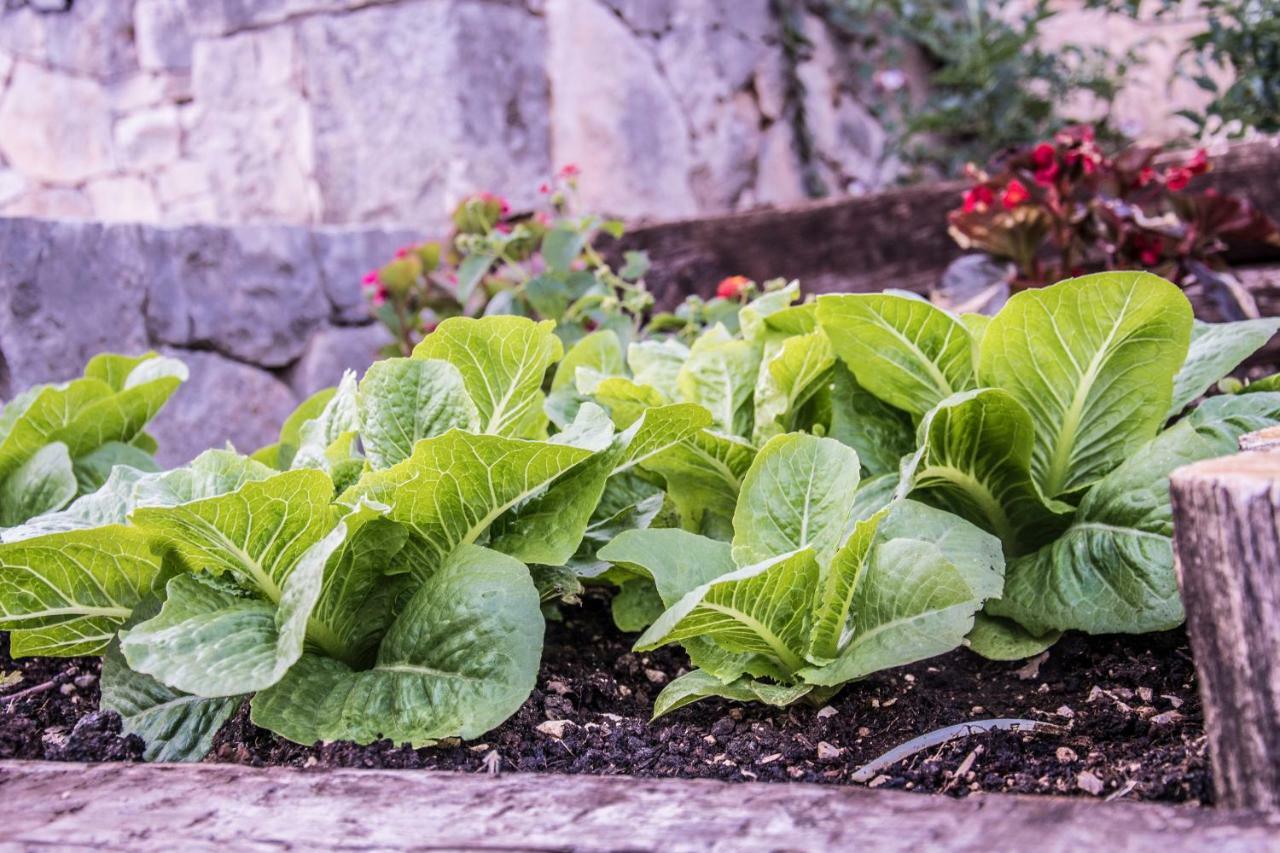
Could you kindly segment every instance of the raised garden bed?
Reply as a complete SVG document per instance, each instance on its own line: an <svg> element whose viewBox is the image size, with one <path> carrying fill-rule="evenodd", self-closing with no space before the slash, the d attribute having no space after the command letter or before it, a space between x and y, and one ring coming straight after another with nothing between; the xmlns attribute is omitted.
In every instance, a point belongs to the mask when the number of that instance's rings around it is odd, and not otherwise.
<svg viewBox="0 0 1280 853"><path fill-rule="evenodd" d="M269 766L543 772L785 782L848 783L856 769L919 734L953 724L993 718L1033 719L1059 726L1062 732L1029 734L998 732L961 738L875 773L870 786L965 796L978 791L1051 794L1195 803L1212 802L1199 700L1186 638L1181 630L1132 638L1071 636L1033 663L992 663L965 650L876 676L847 689L822 709L800 704L783 710L713 700L649 722L654 696L689 663L677 649L639 655L630 650L636 636L618 633L600 596L591 596L581 608L567 609L565 622L550 623L544 660L533 695L512 719L476 742L415 750L385 741L365 747L347 744L302 748L251 725L244 707L216 737L210 761ZM98 711L97 660L8 659L0 653L0 668L24 671L23 687L54 681L56 686L8 704L0 695L0 759L87 761L140 760L142 742L118 736L119 720Z"/></svg>

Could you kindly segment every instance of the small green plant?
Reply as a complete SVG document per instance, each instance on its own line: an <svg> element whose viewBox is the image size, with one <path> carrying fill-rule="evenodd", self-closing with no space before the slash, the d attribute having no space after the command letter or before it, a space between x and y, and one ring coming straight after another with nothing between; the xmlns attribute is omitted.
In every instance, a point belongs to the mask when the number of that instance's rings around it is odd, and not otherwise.
<svg viewBox="0 0 1280 853"><path fill-rule="evenodd" d="M987 0L942 3L937 0L844 0L827 5L828 16L868 44L882 49L891 61L898 44L914 44L923 54L930 69L927 92L921 103L913 103L899 68L882 68L875 77L888 102L879 112L896 138L898 152L910 164L932 167L945 175L958 175L966 164L985 157L988 152L1047 138L1072 121L1059 107L1086 93L1104 110L1096 124L1105 135L1118 135L1110 119L1111 107L1127 71L1139 61L1135 50L1116 57L1109 48L1067 44L1050 51L1040 45L1041 28L1059 12L1049 0L1036 0L1014 14Z"/></svg>
<svg viewBox="0 0 1280 853"><path fill-rule="evenodd" d="M448 317L506 314L556 321L557 334L569 345L596 328L612 328L629 340L638 330L638 319L654 303L642 280L650 264L644 252L627 252L622 269L615 271L595 248L595 240L602 234L616 239L624 233L621 221L570 215L569 204L580 172L571 164L539 187L545 206L533 212L514 213L505 199L484 191L463 200L452 214L453 232L447 239L400 248L394 259L364 277L363 284L375 317L387 327L394 339L384 354L407 356L434 326Z"/></svg>
<svg viewBox="0 0 1280 853"><path fill-rule="evenodd" d="M1202 111L1186 110L1178 113L1194 124L1197 133L1242 135L1251 130L1272 133L1280 131L1280 5L1274 0L1199 0L1194 6L1195 13L1204 20L1204 28L1190 36L1181 52L1178 73L1212 95L1212 99ZM1187 5L1179 0L1158 0L1146 4L1132 0L1089 0L1089 5L1138 18L1149 15L1157 20L1164 18L1176 19L1186 15Z"/></svg>
<svg viewBox="0 0 1280 853"><path fill-rule="evenodd" d="M187 377L186 367L176 360L149 353L138 358L104 353L90 360L83 376L66 383L38 385L19 394L0 410L0 530L64 508L72 499L100 488L115 464L126 464L142 470L157 470L152 456L157 445L144 429Z"/></svg>

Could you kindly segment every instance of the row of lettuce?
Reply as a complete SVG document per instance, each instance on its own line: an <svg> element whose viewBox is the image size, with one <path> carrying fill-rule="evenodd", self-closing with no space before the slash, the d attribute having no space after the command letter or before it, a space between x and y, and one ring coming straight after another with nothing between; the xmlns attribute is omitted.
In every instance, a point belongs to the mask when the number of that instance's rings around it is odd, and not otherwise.
<svg viewBox="0 0 1280 853"><path fill-rule="evenodd" d="M1049 647L1063 631L1140 632L1172 628L1183 620L1174 573L1167 475L1180 464L1233 451L1239 435L1280 422L1280 397L1268 379L1192 404L1276 333L1280 319L1202 325L1178 287L1149 274L1110 272L1016 295L995 317L951 314L906 293L827 295L801 304L795 284L765 293L687 344L610 327L563 344L553 323L506 316L447 319L405 358L390 358L306 401L284 425L279 441L249 456L212 449L180 469L159 471L145 426L186 376L181 364L163 357L97 356L74 382L31 389L0 412L0 613L14 655L104 655L101 701L146 741L149 759L190 760L204 756L218 727L250 696L252 721L295 742L391 740L416 744L482 735L516 712L536 684L547 607L575 601L586 584L614 586L613 617L642 651L679 642L694 666L657 697L658 715L711 695L774 704L825 700L851 680L967 645L990 658L1015 659Z"/></svg>

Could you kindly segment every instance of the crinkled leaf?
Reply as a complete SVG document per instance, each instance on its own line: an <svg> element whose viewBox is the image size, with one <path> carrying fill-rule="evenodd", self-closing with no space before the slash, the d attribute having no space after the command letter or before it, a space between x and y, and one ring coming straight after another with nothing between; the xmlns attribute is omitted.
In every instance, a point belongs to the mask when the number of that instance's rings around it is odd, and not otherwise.
<svg viewBox="0 0 1280 853"><path fill-rule="evenodd" d="M690 354L677 375L677 389L682 401L700 404L709 411L717 428L733 435L744 435L749 430L751 413L744 405L751 399L761 354L746 341L734 338L721 326L714 326L693 343Z"/></svg>
<svg viewBox="0 0 1280 853"><path fill-rule="evenodd" d="M1022 554L1055 537L1066 525L1070 506L1045 502L1032 479L1031 466L1034 443L1033 423L1027 411L1010 394L994 388L960 393L946 399L926 415L918 430L919 451L903 462L899 492L949 510L998 536L1010 554Z"/></svg>
<svg viewBox="0 0 1280 853"><path fill-rule="evenodd" d="M53 442L40 449L14 470L0 484L0 527L17 526L37 516L57 511L67 505L76 495L78 486L66 445L60 442Z"/></svg>
<svg viewBox="0 0 1280 853"><path fill-rule="evenodd" d="M1185 361L1175 377L1173 399L1166 417L1175 416L1218 381L1229 374L1247 358L1267 343L1280 327L1280 318L1262 318L1236 322L1211 324L1195 321L1192 329L1190 347Z"/></svg>
<svg viewBox="0 0 1280 853"><path fill-rule="evenodd" d="M463 546L419 588L385 636L373 669L356 672L341 662L315 654L306 654L278 685L256 695L252 707L253 722L295 742L310 744L318 741L347 740L366 744L382 738L422 745L450 736L473 738L495 727L518 709L534 687L542 647L544 626L537 593L524 565L514 559L480 547Z"/></svg>
<svg viewBox="0 0 1280 853"><path fill-rule="evenodd" d="M216 576L228 573L244 588L255 591L273 603L280 600L285 582L306 551L329 532L333 525L329 509L334 487L329 477L317 470L299 470L275 475L266 480L249 482L233 492L171 506L144 506L134 510L130 518L140 529L157 538L192 572L205 572Z"/></svg>
<svg viewBox="0 0 1280 853"><path fill-rule="evenodd" d="M648 579L635 578L624 582L619 586L611 601L611 614L618 629L627 632L637 632L642 631L658 618L665 609L663 602L654 586Z"/></svg>
<svg viewBox="0 0 1280 853"><path fill-rule="evenodd" d="M852 523L849 512L860 479L858 457L854 450L835 440L797 433L772 438L759 451L745 477L733 518L734 533L732 550L734 559L739 565L755 564L802 549L812 549L819 565L826 565L841 545Z"/></svg>
<svg viewBox="0 0 1280 853"><path fill-rule="evenodd" d="M1131 458L1096 484L1082 501L1070 528L1054 542L1009 564L1003 597L987 606L991 613L1013 619L1034 634L1073 629L1096 633L1132 633L1170 629L1181 623L1184 616L1177 589L1172 550L1172 515L1168 494L1168 475L1176 468L1199 460L1233 453L1240 435L1276 424L1280 418L1280 394L1262 393L1254 395L1214 397L1134 453Z"/></svg>
<svg viewBox="0 0 1280 853"><path fill-rule="evenodd" d="M838 364L832 373L830 394L831 416L827 436L856 449L861 466L871 476L898 472L901 459L915 449L914 426L906 413L887 404L861 387L850 371L842 364Z"/></svg>
<svg viewBox="0 0 1280 853"><path fill-rule="evenodd" d="M866 520L856 523L851 534L836 553L825 569L814 605L814 623L806 656L812 661L833 660L848 639L853 598L867 563L881 522L889 510L884 508Z"/></svg>
<svg viewBox="0 0 1280 853"><path fill-rule="evenodd" d="M797 701L813 691L813 685L780 685L745 677L726 683L713 675L697 668L676 679L664 688L655 701L653 717L654 719L705 698L718 697L741 702L759 701L772 706L785 707Z"/></svg>
<svg viewBox="0 0 1280 853"><path fill-rule="evenodd" d="M1006 390L1030 413L1035 435L1031 469L1035 481L1046 498L1058 498L1093 484L1155 436L1171 407L1174 377L1187 357L1192 321L1191 304L1177 286L1148 273L1114 272L1087 276L1016 294L987 327L980 348L979 375L983 384Z"/></svg>
<svg viewBox="0 0 1280 853"><path fill-rule="evenodd" d="M117 627L125 621L141 598L161 591L164 582L160 559L153 553L148 536L133 528L107 526L36 537L0 546L0 629L18 631L37 630L26 650L38 648L49 654L100 654ZM15 634L14 655L25 653Z"/></svg>
<svg viewBox="0 0 1280 853"><path fill-rule="evenodd" d="M368 369L359 387L359 430L365 453L375 469L387 468L409 457L418 441L442 434L453 428L475 432L480 430L480 416L465 387L461 373L451 363L437 359L393 358L376 362Z"/></svg>
<svg viewBox="0 0 1280 853"><path fill-rule="evenodd" d="M308 624L323 587L325 564L347 536L345 526L339 525L318 541L313 541L289 568L275 596L260 589L250 592L194 574L180 574L169 581L163 606L156 616L121 633L121 650L132 670L154 677L171 688L206 698L228 697L259 691L276 683L299 660L309 633ZM332 638L320 629L309 637L328 646Z"/></svg>
<svg viewBox="0 0 1280 853"><path fill-rule="evenodd" d="M101 677L101 708L120 714L123 734L138 735L145 742L144 759L148 761L173 762L195 762L205 757L211 748L214 737L222 725L237 709L242 697L206 699L177 691L148 676L131 670L119 648L118 640L112 642L104 654ZM149 619L159 610L159 603L152 598L136 608L131 622Z"/></svg>
<svg viewBox="0 0 1280 853"><path fill-rule="evenodd" d="M590 368L603 376L622 375L626 368L622 345L618 335L611 330L606 329L593 332L584 337L570 348L558 366L551 386L553 391L566 387L573 386L577 368Z"/></svg>
<svg viewBox="0 0 1280 853"><path fill-rule="evenodd" d="M594 455L592 451L565 445L453 431L418 442L411 457L386 470L365 474L340 500L353 507L360 498L391 507L388 517L410 529L404 557L422 580L443 563L459 545L475 543L488 534L490 525L507 511L543 493L556 480Z"/></svg>
<svg viewBox="0 0 1280 853"><path fill-rule="evenodd" d="M291 468L312 468L327 471L349 458L351 443L359 427L359 417L357 411L357 385L354 371L347 370L344 374L334 394L317 416L303 423L299 430L299 441L297 451L290 464Z"/></svg>
<svg viewBox="0 0 1280 853"><path fill-rule="evenodd" d="M562 356L562 345L554 333L555 322L550 320L539 323L520 317L494 316L476 319L460 317L446 319L414 349L413 358L445 360L453 364L461 373L465 387L480 415L481 432L515 438L539 438L545 435L546 418L543 409L542 381L549 367Z"/></svg>
<svg viewBox="0 0 1280 853"><path fill-rule="evenodd" d="M743 481L756 453L756 449L744 440L703 429L693 436L650 458L642 467L664 477L668 493L680 512L685 526L696 531L703 530L708 522L719 519L725 527L733 515Z"/></svg>
<svg viewBox="0 0 1280 853"><path fill-rule="evenodd" d="M631 344L627 352L627 362L636 383L653 387L668 398L674 398L677 393L677 377L682 366L689 359L689 348L675 339L641 341Z"/></svg>
<svg viewBox="0 0 1280 853"><path fill-rule="evenodd" d="M760 444L771 437L794 429L796 413L828 378L835 363L835 355L825 334L819 330L806 335L791 337L782 342L776 354L767 357L761 366L754 393L755 410L753 440Z"/></svg>
<svg viewBox="0 0 1280 853"><path fill-rule="evenodd" d="M854 375L860 385L890 405L919 417L952 393L976 387L970 333L959 320L925 301L888 294L823 295L818 299L817 318L837 353Z"/></svg>
<svg viewBox="0 0 1280 853"><path fill-rule="evenodd" d="M708 639L729 653L761 655L774 660L786 671L795 671L803 666L811 619L811 606L820 573L812 551L805 549L731 572L690 591L663 614L638 640L635 647L637 651L646 651L669 643L698 638Z"/></svg>

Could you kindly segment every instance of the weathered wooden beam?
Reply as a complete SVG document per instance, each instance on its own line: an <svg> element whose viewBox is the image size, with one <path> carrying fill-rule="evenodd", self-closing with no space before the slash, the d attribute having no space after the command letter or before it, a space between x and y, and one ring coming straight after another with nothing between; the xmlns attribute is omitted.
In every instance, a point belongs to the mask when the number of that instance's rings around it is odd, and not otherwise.
<svg viewBox="0 0 1280 853"><path fill-rule="evenodd" d="M0 762L0 849L126 849L134 851L357 848L363 850L437 849L680 850L845 849L874 850L1111 850L1273 850L1280 833L1280 815L1195 808L1004 795L971 796L967 799L832 786L526 774L489 776L409 771L255 769L230 765L84 765Z"/></svg>
<svg viewBox="0 0 1280 853"><path fill-rule="evenodd" d="M1177 570L1204 708L1217 802L1229 807L1280 809L1280 450L1266 449L1200 462L1175 471L1170 480ZM1241 440L1248 447L1273 448L1280 438L1271 430Z"/></svg>

